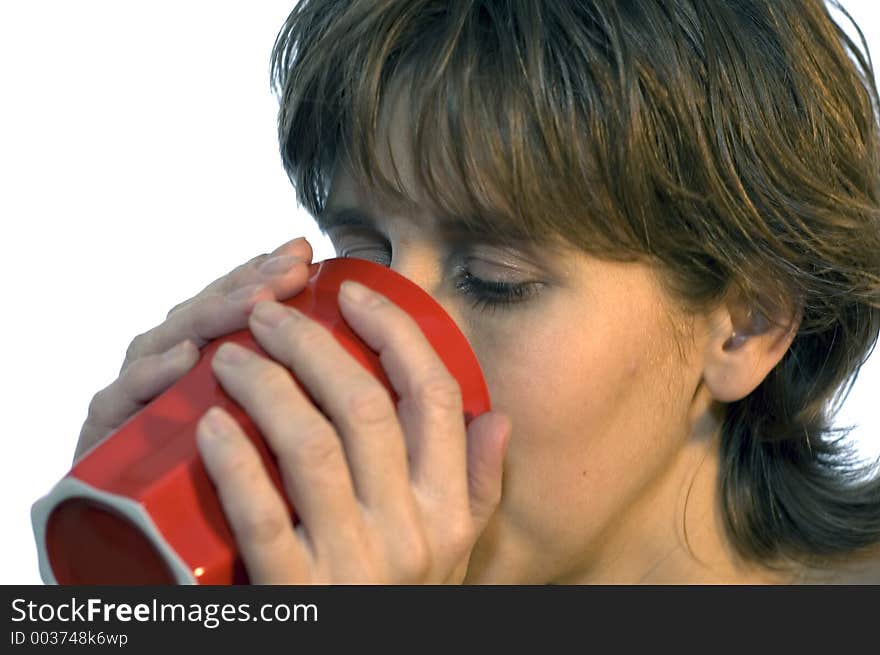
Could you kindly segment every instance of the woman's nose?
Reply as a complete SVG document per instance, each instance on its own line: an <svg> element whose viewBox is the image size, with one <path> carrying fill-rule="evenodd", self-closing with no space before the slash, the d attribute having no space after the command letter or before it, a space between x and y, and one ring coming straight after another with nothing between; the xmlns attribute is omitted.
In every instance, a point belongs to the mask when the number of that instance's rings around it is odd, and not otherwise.
<svg viewBox="0 0 880 655"><path fill-rule="evenodd" d="M450 282L444 279L444 271L442 259L439 255L412 250L401 256L393 255L390 268L418 286L440 304L447 313L458 323L458 317L447 287L452 286Z"/></svg>
<svg viewBox="0 0 880 655"><path fill-rule="evenodd" d="M392 257L390 268L417 285L424 291L436 298L442 290L443 274L439 256L433 255L425 250L408 247L405 253L399 254L395 252Z"/></svg>

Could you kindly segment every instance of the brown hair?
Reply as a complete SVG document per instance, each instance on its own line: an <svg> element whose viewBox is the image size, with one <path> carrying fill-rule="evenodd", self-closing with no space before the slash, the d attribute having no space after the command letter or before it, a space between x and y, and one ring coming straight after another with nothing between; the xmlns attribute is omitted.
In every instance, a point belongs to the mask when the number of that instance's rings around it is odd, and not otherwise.
<svg viewBox="0 0 880 655"><path fill-rule="evenodd" d="M880 332L880 153L877 88L863 36L861 50L832 19L822 0L676 0L620 3L615 0L300 0L278 35L272 58L272 81L280 96L279 133L283 161L302 205L316 216L324 209L334 164L346 160L360 181L387 198L406 201L400 179L386 179L377 163L375 142L380 108L392 81L406 79L417 180L436 207L504 240L513 235L544 241L557 237L595 256L625 260L647 259L657 265L670 292L693 312L715 307L733 289L767 317L779 317L781 307L801 319L797 335L782 361L750 396L728 405L722 431L722 491L729 538L742 556L771 566L795 562L818 566L863 553L880 542L880 479L870 477L832 420Z"/></svg>

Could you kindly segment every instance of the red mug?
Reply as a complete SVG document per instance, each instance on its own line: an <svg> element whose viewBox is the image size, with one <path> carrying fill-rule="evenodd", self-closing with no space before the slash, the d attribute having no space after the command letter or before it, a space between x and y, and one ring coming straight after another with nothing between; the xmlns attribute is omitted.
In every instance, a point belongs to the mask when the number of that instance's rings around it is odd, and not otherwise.
<svg viewBox="0 0 880 655"><path fill-rule="evenodd" d="M48 584L247 584L247 575L211 480L206 473L197 450L195 432L198 421L211 406L219 405L234 417L257 448L279 492L286 498L275 458L252 421L219 385L211 370L211 358L222 343L230 340L268 357L247 328L206 343L194 368L82 457L48 494L34 503L31 513L42 579ZM354 357L386 386L396 404L398 399L381 366L378 356L350 329L338 310L338 290L343 279L354 279L379 292L412 316L461 388L465 424L490 409L490 399L480 366L464 335L437 302L414 283L386 267L362 259L334 258L312 264L305 289L284 302L323 324ZM295 520L294 508L287 506Z"/></svg>

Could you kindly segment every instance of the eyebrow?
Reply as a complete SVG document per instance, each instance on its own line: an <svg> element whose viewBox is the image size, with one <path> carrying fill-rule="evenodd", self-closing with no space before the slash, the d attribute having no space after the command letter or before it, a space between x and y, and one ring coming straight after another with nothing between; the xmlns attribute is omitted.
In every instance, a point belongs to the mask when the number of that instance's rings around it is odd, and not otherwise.
<svg viewBox="0 0 880 655"><path fill-rule="evenodd" d="M518 246L538 245L535 239L528 235L516 221L508 223L506 233L502 234L495 230L490 229L488 221L467 221L460 217L448 216L439 220L438 231L442 237L451 241L472 240L479 241L490 245L499 244ZM323 212L315 216L316 223L322 233L326 235L329 230L344 227L368 228L378 232L378 222L367 212L354 206L341 206L337 207L326 207Z"/></svg>

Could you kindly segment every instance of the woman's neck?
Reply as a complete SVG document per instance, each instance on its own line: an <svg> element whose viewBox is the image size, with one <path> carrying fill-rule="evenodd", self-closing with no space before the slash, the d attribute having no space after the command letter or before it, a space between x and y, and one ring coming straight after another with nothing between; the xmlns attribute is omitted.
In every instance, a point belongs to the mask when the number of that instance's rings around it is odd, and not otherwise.
<svg viewBox="0 0 880 655"><path fill-rule="evenodd" d="M776 571L744 561L731 545L726 531L718 481L720 474L720 438L723 409L707 397L688 421L690 436L671 466L657 478L604 534L594 557L580 570L571 572L560 581L591 584L785 584L796 581L799 571Z"/></svg>

